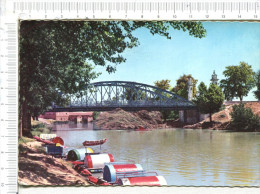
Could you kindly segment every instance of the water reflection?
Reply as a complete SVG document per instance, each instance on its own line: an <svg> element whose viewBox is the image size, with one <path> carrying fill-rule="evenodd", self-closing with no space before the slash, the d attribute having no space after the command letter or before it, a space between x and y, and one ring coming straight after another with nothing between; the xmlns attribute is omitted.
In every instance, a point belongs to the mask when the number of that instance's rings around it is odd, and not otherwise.
<svg viewBox="0 0 260 194"><path fill-rule="evenodd" d="M65 131L72 130L93 130L94 126L94 123L91 122L87 123L79 123L71 122L67 122L65 123L54 123L52 127L53 131L62 131L67 130Z"/></svg>
<svg viewBox="0 0 260 194"><path fill-rule="evenodd" d="M93 126L90 124L71 125L56 125L54 133L56 133L64 139L67 146L78 147L82 147L82 142L86 140L93 140L107 138L108 142L102 145L102 151L108 152L113 154L116 161L134 161L141 164L146 171L156 171L165 177L169 185L220 186L255 185L260 186L259 176L260 177L260 133L240 133L204 130L174 129L163 129L144 132L136 131L112 130L93 130ZM93 147L95 151L99 151L99 147Z"/></svg>

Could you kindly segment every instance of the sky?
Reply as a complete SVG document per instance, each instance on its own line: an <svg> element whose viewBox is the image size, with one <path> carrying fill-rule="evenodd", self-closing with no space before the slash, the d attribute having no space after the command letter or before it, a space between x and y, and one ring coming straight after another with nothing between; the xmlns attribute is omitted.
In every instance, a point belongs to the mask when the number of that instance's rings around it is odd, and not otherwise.
<svg viewBox="0 0 260 194"><path fill-rule="evenodd" d="M153 85L155 81L165 79L171 80L171 86L174 87L178 78L184 74L192 74L193 77L198 80L198 84L203 81L206 85L210 85L210 80L214 70L220 80L225 78L222 74L226 66L237 65L242 61L251 65L254 71L260 70L260 23L248 22L203 22L203 25L207 32L206 37L201 39L190 36L187 32L172 30L170 32L172 39L170 40L158 35L151 35L147 29L139 29L133 33L139 39L140 45L132 49L126 50L123 54L127 61L118 65L115 73L110 74L106 72L104 67L95 66L95 71L103 73L96 79L92 82L103 81L133 81L146 84ZM250 91L248 96L242 100L255 101L256 99L253 94L255 88Z"/></svg>

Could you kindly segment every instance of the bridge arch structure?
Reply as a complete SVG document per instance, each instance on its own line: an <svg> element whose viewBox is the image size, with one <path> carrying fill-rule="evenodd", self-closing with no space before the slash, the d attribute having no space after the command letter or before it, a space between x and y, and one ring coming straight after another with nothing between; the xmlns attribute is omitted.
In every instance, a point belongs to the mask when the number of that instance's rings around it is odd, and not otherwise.
<svg viewBox="0 0 260 194"><path fill-rule="evenodd" d="M197 109L196 105L192 102L185 99L169 91L161 89L157 87L145 84L135 82L123 81L105 81L99 82L91 83L86 86L86 90L80 95L70 95L69 98L70 99L68 105L63 107L57 106L53 103L52 109L57 112L60 111L105 111L112 110L116 108L121 108L128 111L143 110L188 110Z"/></svg>

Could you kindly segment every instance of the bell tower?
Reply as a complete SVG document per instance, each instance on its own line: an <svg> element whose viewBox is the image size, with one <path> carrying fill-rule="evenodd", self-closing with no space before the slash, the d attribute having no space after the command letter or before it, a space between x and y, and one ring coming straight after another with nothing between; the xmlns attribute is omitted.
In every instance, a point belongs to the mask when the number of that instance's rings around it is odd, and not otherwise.
<svg viewBox="0 0 260 194"><path fill-rule="evenodd" d="M188 100L191 101L193 96L192 88L193 88L192 82L192 78L188 78Z"/></svg>
<svg viewBox="0 0 260 194"><path fill-rule="evenodd" d="M212 75L212 79L210 80L212 83L217 85L218 84L218 80L219 80L217 77L216 72L215 74L215 70L214 70Z"/></svg>

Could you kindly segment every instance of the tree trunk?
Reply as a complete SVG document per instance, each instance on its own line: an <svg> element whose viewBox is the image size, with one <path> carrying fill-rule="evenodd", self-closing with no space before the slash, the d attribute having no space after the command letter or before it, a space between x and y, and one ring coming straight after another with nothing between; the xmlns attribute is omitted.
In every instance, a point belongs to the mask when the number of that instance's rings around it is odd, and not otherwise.
<svg viewBox="0 0 260 194"><path fill-rule="evenodd" d="M212 113L210 113L210 123L212 123Z"/></svg>
<svg viewBox="0 0 260 194"><path fill-rule="evenodd" d="M22 107L22 112L21 110L22 114L21 117L22 121L21 124L22 134L23 136L32 137L31 130L31 116L29 112L28 113L28 108L27 103L28 102L24 101Z"/></svg>
<svg viewBox="0 0 260 194"><path fill-rule="evenodd" d="M19 131L19 135L18 133L19 137L20 138L21 138L23 134L22 133L22 115L20 115L19 118L19 127L18 125ZM20 112L20 114L21 114L21 113Z"/></svg>
<svg viewBox="0 0 260 194"><path fill-rule="evenodd" d="M239 97L240 99L240 103L242 103L243 97Z"/></svg>
<svg viewBox="0 0 260 194"><path fill-rule="evenodd" d="M22 119L23 113L22 109L22 105L21 101L19 101L20 105L19 103L19 111L18 115L19 113L18 117L19 117L18 129L19 131L18 136L20 139L23 135L22 130L23 132L22 127L23 129L23 124L21 123L23 123Z"/></svg>

